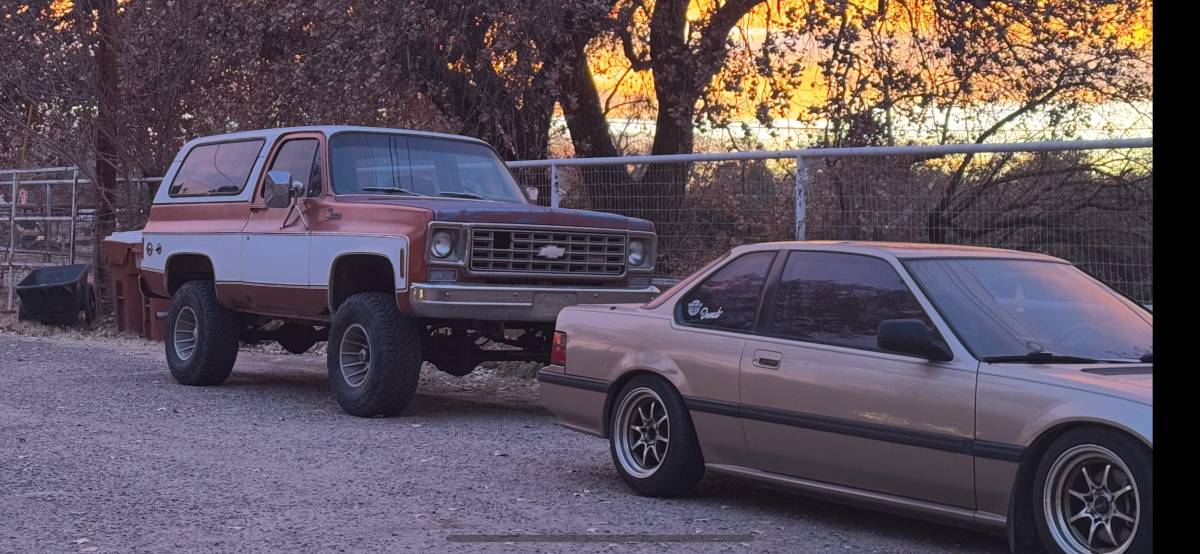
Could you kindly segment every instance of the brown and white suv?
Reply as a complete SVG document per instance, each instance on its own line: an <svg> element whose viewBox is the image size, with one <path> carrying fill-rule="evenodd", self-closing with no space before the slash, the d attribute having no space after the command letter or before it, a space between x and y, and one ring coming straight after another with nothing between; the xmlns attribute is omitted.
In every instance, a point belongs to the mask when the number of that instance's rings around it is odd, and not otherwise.
<svg viewBox="0 0 1200 554"><path fill-rule="evenodd" d="M143 232L142 286L147 295L173 299L166 320L166 355L171 372L180 383L195 385L221 384L232 369L240 342L272 337L293 352L303 352L320 340L328 340L328 369L337 400L347 412L365 417L400 412L414 395L423 360L453 375L466 375L482 360L547 360L554 321L562 307L583 303L645 302L659 293L651 284L656 238L650 222L611 214L541 207L529 201L490 145L468 137L376 128L326 126L249 131L192 140L182 148L165 176Z"/></svg>

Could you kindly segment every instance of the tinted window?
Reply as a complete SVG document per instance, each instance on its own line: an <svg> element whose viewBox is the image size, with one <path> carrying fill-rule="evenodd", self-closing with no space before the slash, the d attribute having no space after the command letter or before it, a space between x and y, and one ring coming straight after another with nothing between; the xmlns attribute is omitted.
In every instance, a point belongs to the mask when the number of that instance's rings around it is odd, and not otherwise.
<svg viewBox="0 0 1200 554"><path fill-rule="evenodd" d="M691 325L738 331L749 331L754 328L756 311L765 280L775 252L759 252L743 255L730 262L711 276L702 284L688 293L678 304L679 317L682 322Z"/></svg>
<svg viewBox="0 0 1200 554"><path fill-rule="evenodd" d="M483 145L463 141L371 133L341 133L331 139L333 186L339 194L369 192L474 198L492 200L524 202L524 198L508 170L491 149Z"/></svg>
<svg viewBox="0 0 1200 554"><path fill-rule="evenodd" d="M170 196L236 195L243 190L264 142L260 140L253 140L203 145L195 147L187 154L168 190Z"/></svg>
<svg viewBox="0 0 1200 554"><path fill-rule="evenodd" d="M317 139L296 139L287 141L281 146L268 171L285 171L289 173L293 182L298 181L302 183L309 196L319 195L321 188L321 181L319 159L317 155L318 143Z"/></svg>
<svg viewBox="0 0 1200 554"><path fill-rule="evenodd" d="M877 334L879 322L890 319L921 319L936 337L937 332L914 296L893 268L885 260L859 255L817 252L794 252L789 255L778 286L769 324L769 334L788 338L878 351Z"/></svg>

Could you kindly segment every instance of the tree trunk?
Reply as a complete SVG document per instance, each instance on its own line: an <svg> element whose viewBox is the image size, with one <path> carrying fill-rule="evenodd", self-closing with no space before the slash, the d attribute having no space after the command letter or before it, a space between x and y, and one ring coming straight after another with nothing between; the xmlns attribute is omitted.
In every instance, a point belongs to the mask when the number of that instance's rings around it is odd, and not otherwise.
<svg viewBox="0 0 1200 554"><path fill-rule="evenodd" d="M117 170L114 163L117 158L115 139L117 135L115 111L118 101L118 90L117 27L116 16L117 0L95 0L92 5L96 14L97 43L96 54L96 82L98 102L95 135L95 168L93 230L93 264L98 300L104 302L108 300L107 276L103 270L100 257L101 241L115 230L114 193L116 188Z"/></svg>

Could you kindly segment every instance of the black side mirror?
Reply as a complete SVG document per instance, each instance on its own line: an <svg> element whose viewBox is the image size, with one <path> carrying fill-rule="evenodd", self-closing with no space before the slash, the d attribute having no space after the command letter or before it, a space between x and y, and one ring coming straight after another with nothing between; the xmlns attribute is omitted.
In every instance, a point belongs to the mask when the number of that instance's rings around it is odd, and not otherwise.
<svg viewBox="0 0 1200 554"><path fill-rule="evenodd" d="M924 323L917 319L894 319L881 321L878 328L877 341L879 348L886 350L923 357L936 361L949 361L953 359L953 354L945 344L935 340Z"/></svg>

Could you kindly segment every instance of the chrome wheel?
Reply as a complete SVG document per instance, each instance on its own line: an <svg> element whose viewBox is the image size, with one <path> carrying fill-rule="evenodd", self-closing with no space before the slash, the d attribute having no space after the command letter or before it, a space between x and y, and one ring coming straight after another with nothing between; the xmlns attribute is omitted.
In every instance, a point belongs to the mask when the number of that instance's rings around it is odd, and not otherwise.
<svg viewBox="0 0 1200 554"><path fill-rule="evenodd" d="M654 474L662 464L666 457L670 438L670 423L664 403L657 393L650 388L640 387L627 394L617 410L617 418L613 431L613 438L616 442L617 457L624 470L636 478L645 478Z"/></svg>
<svg viewBox="0 0 1200 554"><path fill-rule="evenodd" d="M1119 554L1127 551L1137 532L1140 513L1140 495L1131 471L1120 458L1110 450L1094 444L1086 444L1073 447L1059 456L1050 469L1043 494L1044 507L1050 534L1065 552Z"/></svg>
<svg viewBox="0 0 1200 554"><path fill-rule="evenodd" d="M173 343L176 356L182 361L188 361L195 350L199 332L196 315L192 308L186 306L180 309L175 322L173 336Z"/></svg>
<svg viewBox="0 0 1200 554"><path fill-rule="evenodd" d="M339 355L341 374L346 383L352 387L359 387L365 382L369 373L371 364L371 356L370 339L365 329L362 325L356 323L349 326L343 334L340 344Z"/></svg>

